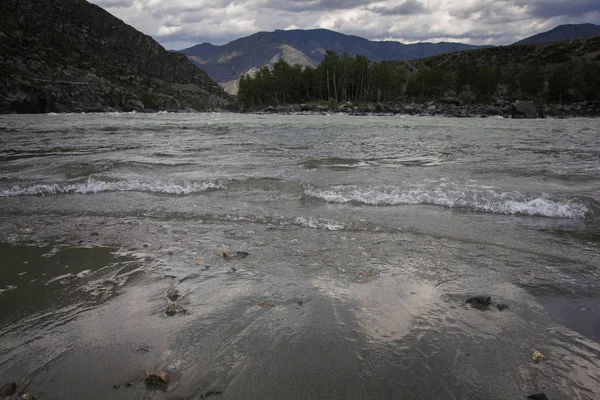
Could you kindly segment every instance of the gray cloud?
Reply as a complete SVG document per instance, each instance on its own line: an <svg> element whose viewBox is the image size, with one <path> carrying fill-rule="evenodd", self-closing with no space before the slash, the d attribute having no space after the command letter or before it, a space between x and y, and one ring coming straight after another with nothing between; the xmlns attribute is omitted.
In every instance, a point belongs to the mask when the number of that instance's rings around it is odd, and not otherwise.
<svg viewBox="0 0 600 400"><path fill-rule="evenodd" d="M409 43L420 41L458 41L474 44L508 44L565 23L577 23L588 22L600 24L600 0L468 0L217 0L91 0L139 30L152 36L166 47L172 49L181 48L204 42L220 44L260 31L269 31L277 29L303 29L326 28L375 40L397 40Z"/></svg>
<svg viewBox="0 0 600 400"><path fill-rule="evenodd" d="M424 13L428 12L427 8L421 2L417 0L406 0L405 2L399 5L390 7L386 7L376 6L369 8L369 10L378 14L383 15L411 15Z"/></svg>
<svg viewBox="0 0 600 400"><path fill-rule="evenodd" d="M541 18L561 17L562 16L578 17L589 13L600 12L600 0L561 1L553 0L534 0L532 1L521 1L527 11L531 15Z"/></svg>
<svg viewBox="0 0 600 400"><path fill-rule="evenodd" d="M92 2L104 8L127 8L132 6L134 2L134 0L98 0Z"/></svg>
<svg viewBox="0 0 600 400"><path fill-rule="evenodd" d="M323 11L344 10L351 9L362 5L366 2L362 0L268 0L263 7L268 9L279 10L289 12Z"/></svg>

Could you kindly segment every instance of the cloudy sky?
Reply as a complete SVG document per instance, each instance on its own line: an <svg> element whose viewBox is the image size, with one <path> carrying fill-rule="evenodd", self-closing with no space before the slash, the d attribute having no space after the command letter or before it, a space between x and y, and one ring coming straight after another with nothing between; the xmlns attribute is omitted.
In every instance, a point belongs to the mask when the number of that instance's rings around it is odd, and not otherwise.
<svg viewBox="0 0 600 400"><path fill-rule="evenodd" d="M260 31L271 31L277 29L299 29L325 28L374 40L398 40L405 43L421 41L457 41L474 44L508 44L533 34L548 30L560 24L589 22L600 24L600 0L386 0L380 1L358 0L91 0L139 30L152 36L168 49L180 49L204 42L220 44Z"/></svg>

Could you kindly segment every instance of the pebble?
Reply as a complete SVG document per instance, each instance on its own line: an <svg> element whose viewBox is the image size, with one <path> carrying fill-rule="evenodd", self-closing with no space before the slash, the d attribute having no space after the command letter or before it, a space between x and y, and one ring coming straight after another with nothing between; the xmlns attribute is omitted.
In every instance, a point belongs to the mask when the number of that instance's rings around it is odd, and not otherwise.
<svg viewBox="0 0 600 400"><path fill-rule="evenodd" d="M147 370L146 374L145 383L147 384L164 385L168 385L169 381L170 381L170 377L166 372L158 370Z"/></svg>
<svg viewBox="0 0 600 400"><path fill-rule="evenodd" d="M536 363L539 363L546 360L546 358L543 354L536 350L535 350L530 354L530 358Z"/></svg>
<svg viewBox="0 0 600 400"><path fill-rule="evenodd" d="M16 383L12 382L13 383L7 383L1 386L0 389L0 396L9 396L15 393L17 388L17 387Z"/></svg>
<svg viewBox="0 0 600 400"><path fill-rule="evenodd" d="M538 394L534 394L527 396L527 399L534 400L549 400L547 396L543 393L536 393Z"/></svg>
<svg viewBox="0 0 600 400"><path fill-rule="evenodd" d="M492 301L490 296L476 296L466 300L466 303L473 305L477 305L484 306L490 305Z"/></svg>
<svg viewBox="0 0 600 400"><path fill-rule="evenodd" d="M177 300L180 296L180 293L178 289L175 288L171 288L167 290L167 298L168 298L173 301Z"/></svg>
<svg viewBox="0 0 600 400"><path fill-rule="evenodd" d="M183 307L175 303L171 303L167 305L165 309L165 313L169 316L172 316L180 312L182 312L182 313L186 311Z"/></svg>

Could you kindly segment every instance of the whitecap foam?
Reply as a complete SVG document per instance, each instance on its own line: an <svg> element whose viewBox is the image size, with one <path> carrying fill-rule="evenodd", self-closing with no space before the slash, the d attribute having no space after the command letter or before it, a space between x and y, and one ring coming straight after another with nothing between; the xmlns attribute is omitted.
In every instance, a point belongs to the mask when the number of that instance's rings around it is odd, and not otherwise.
<svg viewBox="0 0 600 400"><path fill-rule="evenodd" d="M29 196L39 196L63 194L92 194L102 192L129 191L160 193L178 195L184 195L203 192L209 190L227 188L219 181L202 181L198 182L190 181L184 181L180 182L172 181L145 181L133 180L109 182L93 178L90 178L83 182L70 183L35 184L27 187L15 186L11 188L0 191L0 197Z"/></svg>
<svg viewBox="0 0 600 400"><path fill-rule="evenodd" d="M324 219L318 219L310 217L309 218L303 217L295 217L294 223L301 226L308 227L316 229L324 229L334 231L340 230L344 229L344 225L341 224L335 221Z"/></svg>
<svg viewBox="0 0 600 400"><path fill-rule="evenodd" d="M572 200L562 201L550 199L546 194L526 195L517 191L504 192L485 186L477 186L473 185L463 186L448 184L440 184L436 186L416 185L403 188L390 186L363 187L355 186L334 186L326 189L310 188L305 188L305 194L332 203L346 203L353 202L367 205L382 206L408 205L421 204L441 206L451 208L467 208L477 211L511 215L524 215L574 219L584 218L589 210L586 204Z"/></svg>

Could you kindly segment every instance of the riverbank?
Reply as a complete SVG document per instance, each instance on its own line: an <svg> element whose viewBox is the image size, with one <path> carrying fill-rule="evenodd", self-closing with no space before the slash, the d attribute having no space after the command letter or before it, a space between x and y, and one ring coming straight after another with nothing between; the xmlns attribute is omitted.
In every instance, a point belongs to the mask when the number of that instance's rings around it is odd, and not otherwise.
<svg viewBox="0 0 600 400"><path fill-rule="evenodd" d="M546 104L540 105L527 101L520 101L512 102L500 100L487 104L463 104L457 99L450 98L442 100L423 103L391 104L380 103L362 104L354 104L349 102L335 105L328 105L311 103L305 104L293 104L252 108L245 108L234 105L223 107L213 105L204 111L211 112L227 112L243 114L315 115L334 114L345 114L353 116L388 116L393 115L432 116L456 118L485 118L489 117L518 118L600 118L600 102L586 102L563 104ZM184 107L164 108L146 107L141 101L122 107L103 107L99 106L88 108L78 106L54 109L53 114L92 113L195 113L201 110Z"/></svg>
<svg viewBox="0 0 600 400"><path fill-rule="evenodd" d="M538 106L530 102L524 102L518 101L513 103L502 100L487 104L463 104L457 99L446 99L439 101L433 101L426 103L394 104L386 104L380 103L355 105L349 102L336 105L299 104L280 106L269 106L240 112L268 114L318 114L341 113L355 116L384 115L440 116L458 118L481 118L497 116L508 118L542 118L546 117L559 118L600 117L600 102L586 102L566 104L546 104ZM519 103L529 108L528 114L521 111Z"/></svg>

